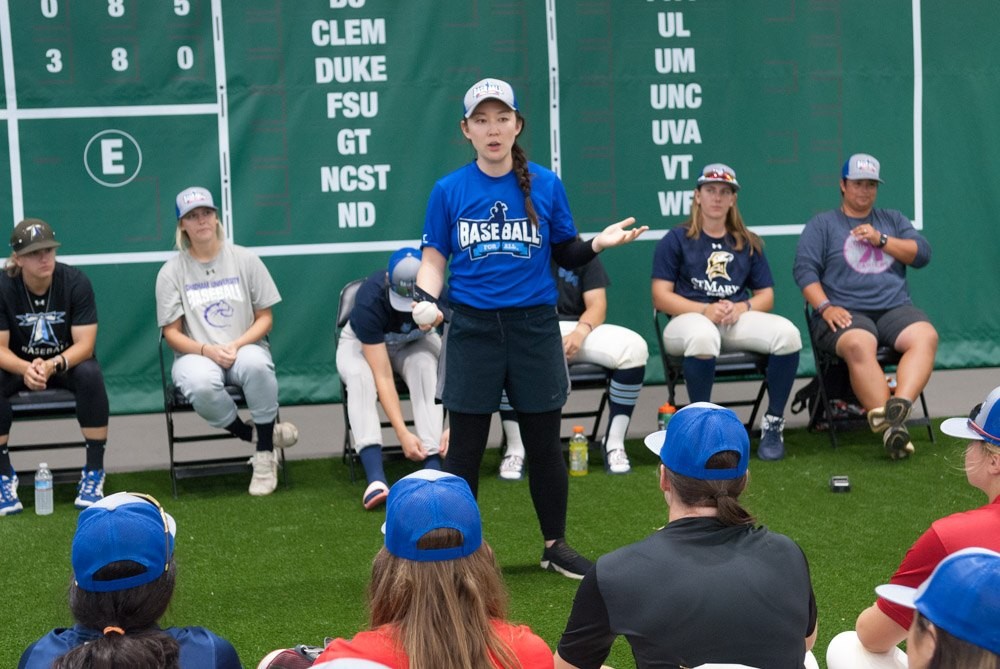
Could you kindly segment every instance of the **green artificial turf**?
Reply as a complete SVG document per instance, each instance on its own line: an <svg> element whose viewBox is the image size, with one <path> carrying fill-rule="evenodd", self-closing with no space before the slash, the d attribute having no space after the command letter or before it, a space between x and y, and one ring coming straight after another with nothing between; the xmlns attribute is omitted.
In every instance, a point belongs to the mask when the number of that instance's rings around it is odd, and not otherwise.
<svg viewBox="0 0 1000 669"><path fill-rule="evenodd" d="M347 467L336 459L291 462L288 485L267 498L251 498L246 492L247 476L230 476L182 481L180 499L171 499L169 476L163 471L109 475L105 491L134 490L154 494L177 520L178 589L164 625L205 625L234 643L245 666L253 667L270 649L302 643L320 645L325 636L349 636L366 624L364 597L371 559L380 545L384 511L364 512L359 502L364 483L350 484ZM819 608L818 658L823 666L826 645L833 635L852 626L859 611L873 602L873 587L889 577L912 542L935 518L986 503L984 495L967 484L962 468L964 444L939 434L937 444L930 444L925 430L913 430L917 454L906 461L892 462L883 454L879 437L863 430L842 435L840 449L832 449L826 434L790 429L786 434L787 458L775 463L751 462L751 479L743 501L760 522L795 539L808 555ZM1 614L0 667L15 667L23 648L53 627L72 624L65 600L69 577L69 547L77 516L72 506L74 489L57 485L55 514L42 518L33 513L31 489L21 489L25 513L0 519L0 580L7 598ZM541 541L526 484L497 480L498 451L490 449L485 456L479 494L486 536L497 552L511 596L511 618L526 623L555 647L571 605L577 582L540 570ZM655 477L657 459L637 441L628 442L634 472L625 476L608 476L593 462L589 476L571 479L567 540L592 558L647 535L665 523L666 508ZM619 669L634 666L627 644L619 639L607 664ZM835 474L849 475L853 491L845 494L830 493L827 482ZM393 481L414 468L408 462L389 462L386 471Z"/></svg>

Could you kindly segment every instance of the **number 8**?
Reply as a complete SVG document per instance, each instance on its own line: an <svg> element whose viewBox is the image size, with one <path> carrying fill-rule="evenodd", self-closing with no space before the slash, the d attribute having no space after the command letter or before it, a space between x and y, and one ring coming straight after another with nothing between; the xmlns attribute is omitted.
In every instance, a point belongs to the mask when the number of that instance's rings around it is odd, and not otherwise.
<svg viewBox="0 0 1000 669"><path fill-rule="evenodd" d="M124 15L125 8L124 7L124 0L108 0L108 12L111 17L120 17Z"/></svg>

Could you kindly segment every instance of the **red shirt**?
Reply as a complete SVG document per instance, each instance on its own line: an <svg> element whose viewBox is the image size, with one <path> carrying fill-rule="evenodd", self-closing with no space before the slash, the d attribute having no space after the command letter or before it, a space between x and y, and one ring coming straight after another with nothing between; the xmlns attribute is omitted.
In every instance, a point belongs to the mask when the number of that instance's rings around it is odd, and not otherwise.
<svg viewBox="0 0 1000 669"><path fill-rule="evenodd" d="M364 659L384 664L393 669L408 669L409 662L402 648L397 643L394 625L386 625L373 630L360 632L349 640L339 638L330 642L314 664L341 658ZM508 644L521 664L523 669L552 669L554 665L553 652L542 639L533 633L528 626L510 624L504 621L493 620L493 627L502 640Z"/></svg>
<svg viewBox="0 0 1000 669"><path fill-rule="evenodd" d="M954 514L938 520L911 546L889 583L913 587L917 587L930 576L937 564L948 555L967 547L981 547L1000 552L1000 496L991 503L973 510ZM913 616L913 610L878 598L877 605L879 609L904 629L909 629Z"/></svg>

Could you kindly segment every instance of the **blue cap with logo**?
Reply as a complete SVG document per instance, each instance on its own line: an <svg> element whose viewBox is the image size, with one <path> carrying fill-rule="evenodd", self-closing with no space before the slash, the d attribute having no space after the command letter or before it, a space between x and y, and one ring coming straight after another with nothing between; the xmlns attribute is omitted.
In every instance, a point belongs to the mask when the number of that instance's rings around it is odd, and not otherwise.
<svg viewBox="0 0 1000 669"><path fill-rule="evenodd" d="M479 508L467 482L459 477L439 470L423 469L400 479L390 489L386 505L386 519L383 529L386 549L394 556L418 562L444 561L472 555L482 545L482 528ZM434 530L445 528L456 530L461 533L463 540L459 546L436 549L419 548L418 543L423 536Z"/></svg>
<svg viewBox="0 0 1000 669"><path fill-rule="evenodd" d="M957 551L946 557L937 565L929 578L916 588L892 584L877 586L876 593L882 598L918 611L935 625L956 637L993 653L1000 654L1000 591L1000 553L976 546Z"/></svg>
<svg viewBox="0 0 1000 669"><path fill-rule="evenodd" d="M695 402L684 407L676 412L667 425L667 429L650 434L643 441L651 451L659 455L663 464L674 473L700 480L727 480L736 479L744 475L748 469L750 445L746 428L733 411L710 402ZM707 464L715 454L732 450L739 454L739 461L735 467L728 469L708 468Z"/></svg>

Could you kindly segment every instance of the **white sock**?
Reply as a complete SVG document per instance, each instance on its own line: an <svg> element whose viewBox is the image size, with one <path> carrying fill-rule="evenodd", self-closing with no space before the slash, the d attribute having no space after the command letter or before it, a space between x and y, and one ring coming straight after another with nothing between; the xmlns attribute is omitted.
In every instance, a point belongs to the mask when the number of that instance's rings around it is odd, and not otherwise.
<svg viewBox="0 0 1000 669"><path fill-rule="evenodd" d="M607 435L606 450L609 451L616 449L625 449L624 441L630 420L630 416L623 414L618 414L612 420Z"/></svg>
<svg viewBox="0 0 1000 669"><path fill-rule="evenodd" d="M514 420L505 420L501 422L506 441L506 447L505 456L518 456L524 459L525 453L518 422Z"/></svg>

